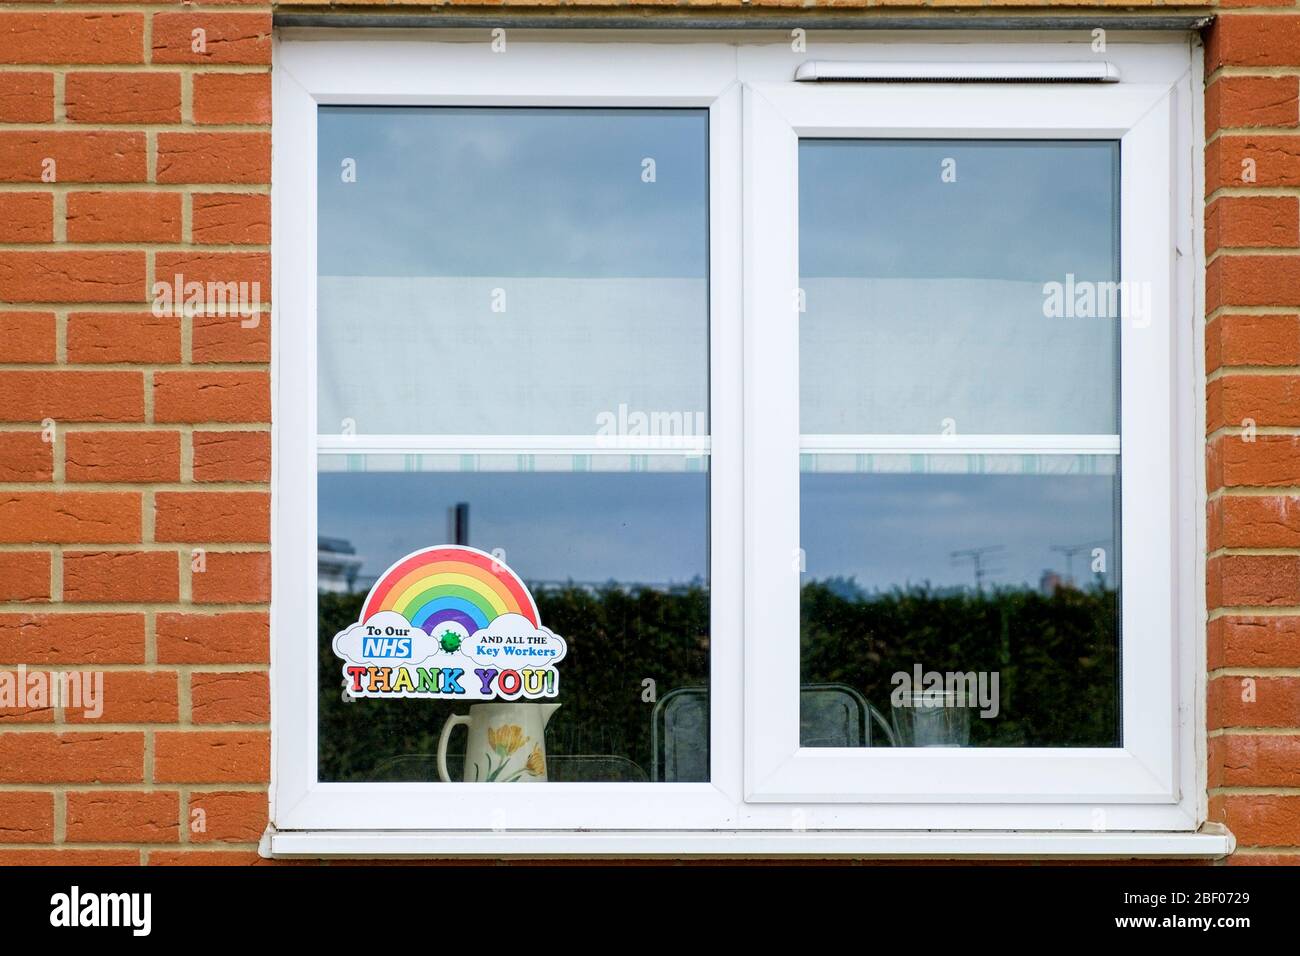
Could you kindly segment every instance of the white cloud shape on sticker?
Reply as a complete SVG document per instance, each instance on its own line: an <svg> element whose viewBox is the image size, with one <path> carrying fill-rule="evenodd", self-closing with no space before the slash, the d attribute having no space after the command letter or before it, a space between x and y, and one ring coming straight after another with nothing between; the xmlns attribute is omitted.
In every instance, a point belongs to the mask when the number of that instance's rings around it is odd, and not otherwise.
<svg viewBox="0 0 1300 956"><path fill-rule="evenodd" d="M544 627L536 627L522 615L507 613L496 617L489 625L470 636L461 647L462 652L481 666L488 666L500 669L537 668L553 665L562 660L567 652L567 644L563 638Z"/></svg>
<svg viewBox="0 0 1300 956"><path fill-rule="evenodd" d="M363 623L357 623L336 634L333 640L333 650L336 656L359 665L395 666L400 665L420 665L439 652L440 646L437 640L419 628L412 625L399 613L392 611L380 611Z"/></svg>

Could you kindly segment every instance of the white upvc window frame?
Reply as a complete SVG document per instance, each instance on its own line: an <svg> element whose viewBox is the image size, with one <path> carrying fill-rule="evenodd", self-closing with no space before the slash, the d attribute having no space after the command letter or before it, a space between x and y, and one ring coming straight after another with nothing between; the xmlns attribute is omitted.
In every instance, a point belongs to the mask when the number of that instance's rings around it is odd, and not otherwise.
<svg viewBox="0 0 1300 956"><path fill-rule="evenodd" d="M272 620L277 699L274 822L278 829L494 830L606 828L674 829L685 825L734 825L740 790L740 722L727 714L740 711L741 527L740 246L714 231L710 241L710 431L717 436L707 444L711 472L711 783L671 784L577 783L462 784L420 783L323 783L316 780L317 708L315 662L316 564L304 551L316 541L316 453L328 449L317 437L315 368L317 108L322 105L683 107L709 110L709 216L712 223L739 222L739 176L724 163L734 162L739 138L740 90L730 60L695 56L673 47L640 48L632 61L616 61L596 45L574 45L560 56L547 44L516 44L497 55L485 44L448 43L431 56L426 43L359 41L353 44L278 44L275 76L275 221L293 237L277 244L278 331L275 486L295 492L278 496L275 525ZM428 450L481 451L533 442L536 450L619 450L572 446L573 436L506 437L438 439ZM352 451L410 451L409 440L358 436Z"/></svg>
<svg viewBox="0 0 1300 956"><path fill-rule="evenodd" d="M745 195L764 198L745 205L747 473L746 798L751 801L1002 802L1121 804L1176 804L1180 795L1176 771L1176 555L1174 359L1174 222L1173 87L1162 84L831 87L760 83L745 86ZM1150 283L1151 315L1121 319L1121 436L1012 435L914 436L799 436L799 322L792 290L798 289L798 145L804 138L984 140L1019 139L1120 141L1120 280ZM1122 465L1122 745L1118 748L801 748L798 743L798 696L782 692L799 669L799 582L799 497L799 454L822 451L999 454L1009 448L1025 454L1120 454Z"/></svg>
<svg viewBox="0 0 1300 956"><path fill-rule="evenodd" d="M645 43L635 36L586 43L549 31L542 38L511 31L508 54L493 53L488 35L276 41L273 174L274 378L271 853L278 855L829 853L1165 855L1222 854L1229 839L1193 833L1205 818L1203 754L1203 651L1196 639L1204 547L1196 517L1204 495L1195 433L1201 422L1200 341L1191 321L1201 295L1195 192L1198 58L1174 42L1109 44L1128 82L1101 86L795 87L794 70L809 56L792 54L788 41ZM352 784L317 782L316 653L316 110L324 104L685 107L709 109L711 701L710 782L694 784ZM1155 156L1162 141L1170 186L1147 206L1122 189L1125 218L1160 212L1150 247L1165 249L1167 297L1160 342L1142 343L1160 371L1156 379L1125 366L1124 393L1152 399L1160 411L1124 420L1124 469L1142 463L1168 479L1158 515L1124 504L1126 581L1136 584L1135 556L1164 549L1158 565L1165 603L1124 625L1165 627L1158 642L1131 648L1156 676L1150 726L1130 725L1129 698L1141 676L1125 658L1125 747L1105 752L964 750L934 756L888 755L910 782L892 789L875 781L878 755L798 749L796 694L769 696L781 667L794 687L799 663L771 641L778 621L798 631L797 583L789 573L798 520L797 348L797 322L783 309L797 283L797 179L770 181L793 155L756 165L754 136L788 151L796 130L873 136L1003 131L1024 137L1067 135L1051 104L1077 94L1080 115L1070 117L1069 136L1127 136ZM897 40L892 47L837 40L818 45L818 59L1081 60L1088 55L1083 45L1036 41L936 47ZM862 103L873 88L883 105L904 93L908 108L876 106L868 127L846 125L831 103ZM1034 108L1012 117L979 103L1033 93ZM755 368L788 376L767 395L753 387ZM1158 271L1125 244L1124 270ZM779 201L743 203L757 188L772 188ZM759 464L775 465L771 479L756 475ZM1150 438L1153 452L1128 446Z"/></svg>

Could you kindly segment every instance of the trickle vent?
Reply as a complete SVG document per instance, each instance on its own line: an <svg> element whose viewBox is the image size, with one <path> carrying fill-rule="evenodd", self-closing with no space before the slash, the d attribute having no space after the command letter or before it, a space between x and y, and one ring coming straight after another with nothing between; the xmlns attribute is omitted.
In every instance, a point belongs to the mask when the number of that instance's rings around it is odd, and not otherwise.
<svg viewBox="0 0 1300 956"><path fill-rule="evenodd" d="M873 62L813 60L804 63L797 69L794 79L798 82L921 83L1114 83L1119 81L1119 70L1109 61L1066 62Z"/></svg>

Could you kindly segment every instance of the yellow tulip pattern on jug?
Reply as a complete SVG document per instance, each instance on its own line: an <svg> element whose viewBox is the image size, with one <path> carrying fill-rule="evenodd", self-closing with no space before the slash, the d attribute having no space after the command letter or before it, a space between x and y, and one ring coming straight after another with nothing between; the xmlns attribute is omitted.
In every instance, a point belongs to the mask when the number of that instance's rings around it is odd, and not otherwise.
<svg viewBox="0 0 1300 956"><path fill-rule="evenodd" d="M489 751L486 755L486 776L482 776L482 772L478 763L474 763L475 781L492 782L515 782L526 774L536 777L545 774L545 761L540 745L535 744L523 767L508 776L502 776L510 766L515 753L530 742L531 738L525 736L522 728L514 723L497 727L488 727L487 738ZM493 756L499 761L494 765Z"/></svg>

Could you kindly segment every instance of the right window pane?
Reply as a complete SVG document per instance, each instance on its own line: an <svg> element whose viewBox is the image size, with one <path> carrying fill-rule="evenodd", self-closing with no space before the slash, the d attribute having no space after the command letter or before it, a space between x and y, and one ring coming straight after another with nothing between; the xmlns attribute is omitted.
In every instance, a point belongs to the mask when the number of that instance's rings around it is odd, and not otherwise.
<svg viewBox="0 0 1300 956"><path fill-rule="evenodd" d="M1119 320L1146 305L1119 283L1118 142L1101 141L822 140L800 142L801 588L801 742L803 746L1113 747L1120 745Z"/></svg>

